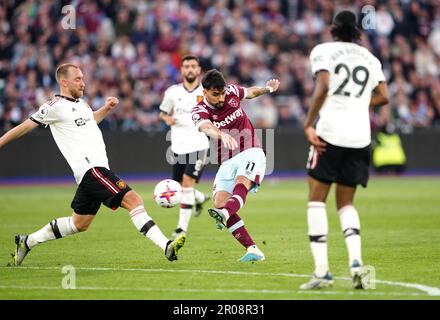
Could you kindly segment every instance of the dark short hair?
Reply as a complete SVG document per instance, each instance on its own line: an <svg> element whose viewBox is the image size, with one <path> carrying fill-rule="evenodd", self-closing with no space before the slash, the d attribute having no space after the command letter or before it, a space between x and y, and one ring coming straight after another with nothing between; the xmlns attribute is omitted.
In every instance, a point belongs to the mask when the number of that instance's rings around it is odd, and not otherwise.
<svg viewBox="0 0 440 320"><path fill-rule="evenodd" d="M202 83L203 88L208 90L213 89L223 89L226 85L226 81L222 74L222 73L215 69L210 69L212 70L207 71L205 75L203 76Z"/></svg>
<svg viewBox="0 0 440 320"><path fill-rule="evenodd" d="M58 66L55 73L56 81L59 82L61 77L66 77L68 73L69 68L71 68L71 67L79 69L79 67L74 64L70 63L65 63Z"/></svg>
<svg viewBox="0 0 440 320"><path fill-rule="evenodd" d="M335 16L333 20L333 24L331 29L331 33L334 38L346 42L352 42L355 40L359 40L361 36L361 32L358 27L356 21L356 17L354 13L350 11L345 10L340 12Z"/></svg>
<svg viewBox="0 0 440 320"><path fill-rule="evenodd" d="M181 60L181 64L183 64L185 60L186 61L191 60L195 60L198 64L199 66L200 64L200 62L198 57L197 56L188 54L189 55L184 55Z"/></svg>

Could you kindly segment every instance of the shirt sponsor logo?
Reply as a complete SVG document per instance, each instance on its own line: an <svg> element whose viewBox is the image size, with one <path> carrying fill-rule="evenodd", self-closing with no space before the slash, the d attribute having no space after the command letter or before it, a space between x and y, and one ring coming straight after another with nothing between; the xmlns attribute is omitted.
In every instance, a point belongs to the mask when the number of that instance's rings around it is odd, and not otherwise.
<svg viewBox="0 0 440 320"><path fill-rule="evenodd" d="M225 118L223 121L215 121L213 122L216 127L219 128L223 127L230 124L238 118L243 116L243 113L241 109L238 109Z"/></svg>
<svg viewBox="0 0 440 320"><path fill-rule="evenodd" d="M91 120L90 118L88 119L79 118L74 120L76 125L79 127L80 126L82 126L87 125L85 124Z"/></svg>

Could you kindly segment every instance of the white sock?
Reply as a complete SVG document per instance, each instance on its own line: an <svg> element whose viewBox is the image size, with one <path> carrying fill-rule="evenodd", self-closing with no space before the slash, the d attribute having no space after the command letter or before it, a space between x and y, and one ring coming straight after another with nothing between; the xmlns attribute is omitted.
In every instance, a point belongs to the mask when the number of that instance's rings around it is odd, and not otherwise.
<svg viewBox="0 0 440 320"><path fill-rule="evenodd" d="M314 259L315 266L315 270L314 272L316 276L321 277L325 275L329 271L328 254L327 246L328 224L327 218L326 207L325 203L321 202L309 202L307 211L308 225L308 232L312 254Z"/></svg>
<svg viewBox="0 0 440 320"><path fill-rule="evenodd" d="M192 210L195 203L195 195L194 188L182 188L183 193L182 196L180 208L179 213L179 219L177 228L179 228L185 231L186 232L188 231L189 223L192 214Z"/></svg>
<svg viewBox="0 0 440 320"><path fill-rule="evenodd" d="M67 236L72 234L79 233L73 222L71 217L63 217L54 220L49 223L39 230L29 235L26 242L27 246L31 249L37 245L44 242L56 239Z"/></svg>
<svg viewBox="0 0 440 320"><path fill-rule="evenodd" d="M225 221L227 221L229 219L230 215L227 209L225 208L221 209L221 210L225 217Z"/></svg>
<svg viewBox="0 0 440 320"><path fill-rule="evenodd" d="M362 266L361 249L360 224L359 216L357 211L351 204L340 209L339 212L341 226L345 239L348 251L349 257L349 267L353 264L354 260L358 260L358 261Z"/></svg>
<svg viewBox="0 0 440 320"><path fill-rule="evenodd" d="M206 199L204 194L198 190L194 188L195 202L195 203L199 204L205 201L205 199Z"/></svg>
<svg viewBox="0 0 440 320"><path fill-rule="evenodd" d="M159 228L152 219L147 213L144 206L140 206L130 211L130 217L137 230L143 234L149 239L163 250L165 250L167 244L169 239L165 237Z"/></svg>

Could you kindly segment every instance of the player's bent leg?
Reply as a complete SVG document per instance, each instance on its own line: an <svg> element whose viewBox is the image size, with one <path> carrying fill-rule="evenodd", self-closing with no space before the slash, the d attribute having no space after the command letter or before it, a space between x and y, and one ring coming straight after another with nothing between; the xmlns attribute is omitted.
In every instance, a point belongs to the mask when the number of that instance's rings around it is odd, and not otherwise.
<svg viewBox="0 0 440 320"><path fill-rule="evenodd" d="M224 229L226 226L237 241L246 248L246 253L239 261L245 262L248 261L261 261L266 259L263 253L255 244L247 230L241 217L237 214L235 214L229 217L228 211L224 208L232 196L231 193L220 190L214 194L214 204L216 208L212 208L208 210L210 216L214 218L219 229Z"/></svg>
<svg viewBox="0 0 440 320"><path fill-rule="evenodd" d="M223 208L228 200L231 196L231 193L224 191L219 191L215 193L214 198L214 204L215 208Z"/></svg>
<svg viewBox="0 0 440 320"><path fill-rule="evenodd" d="M72 215L72 220L73 224L79 232L82 232L87 231L92 222L95 217L95 215L88 215L78 214L74 212Z"/></svg>
<svg viewBox="0 0 440 320"><path fill-rule="evenodd" d="M126 193L122 199L120 206L130 211L139 206L143 206L144 205L143 200L137 192L133 190L130 190L130 191Z"/></svg>
<svg viewBox="0 0 440 320"><path fill-rule="evenodd" d="M12 253L12 263L15 267L21 265L24 259L31 250L32 249L39 244L52 240L59 239L63 237L83 231L85 231L92 221L95 215L78 215L73 213L71 217L64 217L55 219L36 232L28 235L15 235L15 242L16 245L14 253Z"/></svg>
<svg viewBox="0 0 440 320"><path fill-rule="evenodd" d="M247 195L249 191L253 186L254 182L243 176L238 176L235 180L235 184L232 193L225 203L223 208L221 208L221 212L220 214L226 217L226 221L232 216L236 214L244 205L246 201Z"/></svg>
<svg viewBox="0 0 440 320"><path fill-rule="evenodd" d="M138 231L149 239L163 250L167 259L171 261L177 260L177 254L180 249L185 243L185 237L183 234L173 241L169 240L161 231L150 216L147 213L144 207L142 198L133 190L131 190L125 194L121 202L121 206L128 210L132 221Z"/></svg>
<svg viewBox="0 0 440 320"><path fill-rule="evenodd" d="M209 201L210 200L210 196L208 195L203 193L195 188L194 189L195 199L194 216L196 217L200 216L203 211L203 205Z"/></svg>
<svg viewBox="0 0 440 320"><path fill-rule="evenodd" d="M231 195L229 192L223 191L217 191L214 196L214 204L215 208L212 208L208 209L208 214L216 221L216 225L218 229L222 230L226 227L229 216L228 212L226 210L222 209L224 207Z"/></svg>
<svg viewBox="0 0 440 320"><path fill-rule="evenodd" d="M235 185L231 196L228 200L224 207L228 212L230 216L234 215L243 207L246 201L247 195L250 190L255 183L243 176L238 176L235 181Z"/></svg>
<svg viewBox="0 0 440 320"><path fill-rule="evenodd" d="M194 187L196 183L196 179L186 174L184 174L181 183L182 187L189 188L194 188Z"/></svg>

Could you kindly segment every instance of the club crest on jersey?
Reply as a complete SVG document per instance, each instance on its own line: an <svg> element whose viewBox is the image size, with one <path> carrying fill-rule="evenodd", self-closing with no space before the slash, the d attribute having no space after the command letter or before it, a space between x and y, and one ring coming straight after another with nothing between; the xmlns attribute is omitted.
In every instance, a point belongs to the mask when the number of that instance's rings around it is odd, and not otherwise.
<svg viewBox="0 0 440 320"><path fill-rule="evenodd" d="M229 102L230 106L235 107L233 108L237 108L239 104L239 102L237 98L233 97L231 98L230 98Z"/></svg>
<svg viewBox="0 0 440 320"><path fill-rule="evenodd" d="M203 96L199 95L197 97L197 103L201 103L203 100Z"/></svg>
<svg viewBox="0 0 440 320"><path fill-rule="evenodd" d="M120 180L116 182L116 185L121 189L125 189L127 185L126 184L124 181Z"/></svg>

